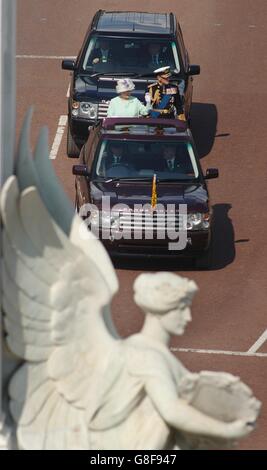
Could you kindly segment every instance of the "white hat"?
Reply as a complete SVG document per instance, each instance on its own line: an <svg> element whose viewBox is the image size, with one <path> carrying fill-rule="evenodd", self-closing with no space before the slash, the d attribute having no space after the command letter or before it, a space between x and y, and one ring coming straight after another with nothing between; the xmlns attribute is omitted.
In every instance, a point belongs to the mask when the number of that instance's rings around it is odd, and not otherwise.
<svg viewBox="0 0 267 470"><path fill-rule="evenodd" d="M155 72L152 72L158 75L165 75L169 77L170 76L171 76L170 66L166 66L159 68L153 71Z"/></svg>
<svg viewBox="0 0 267 470"><path fill-rule="evenodd" d="M135 86L132 80L128 78L123 78L125 79L119 79L117 82L116 90L118 94L127 91L131 91L135 89Z"/></svg>

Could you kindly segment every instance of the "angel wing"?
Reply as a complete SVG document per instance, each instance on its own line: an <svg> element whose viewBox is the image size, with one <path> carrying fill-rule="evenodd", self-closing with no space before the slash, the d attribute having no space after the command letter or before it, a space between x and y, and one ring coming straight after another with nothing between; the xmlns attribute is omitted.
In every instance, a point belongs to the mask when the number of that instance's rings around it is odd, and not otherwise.
<svg viewBox="0 0 267 470"><path fill-rule="evenodd" d="M118 289L118 282L117 277L110 259L102 245L90 231L85 227L87 233L86 242L81 238L80 233L81 228L80 219L74 216L74 208L65 193L55 174L49 158L48 137L48 132L47 128L43 128L40 133L37 143L33 160L29 146L29 137L33 108L30 108L27 114L23 125L18 148L18 155L16 160L15 171L18 181L20 192L28 187L35 186L38 190L40 196L45 206L53 219L74 244L80 247L86 254L98 267L110 288L111 291L114 295Z"/></svg>
<svg viewBox="0 0 267 470"><path fill-rule="evenodd" d="M106 367L109 350L113 348L118 337L109 312L109 304L118 287L116 275L109 258L101 243L90 233L90 240L84 241L79 237L82 220L74 212L54 174L49 157L46 130L41 131L35 154L35 160L31 159L27 136L32 116L29 112L22 130L16 167L16 174L6 181L1 193L1 212L3 224L3 305L7 344L12 352L26 362L20 367L11 380L9 389L11 414L18 425L17 434L19 447L23 449L89 449L89 441L85 413L86 408L93 407L97 377Z"/></svg>

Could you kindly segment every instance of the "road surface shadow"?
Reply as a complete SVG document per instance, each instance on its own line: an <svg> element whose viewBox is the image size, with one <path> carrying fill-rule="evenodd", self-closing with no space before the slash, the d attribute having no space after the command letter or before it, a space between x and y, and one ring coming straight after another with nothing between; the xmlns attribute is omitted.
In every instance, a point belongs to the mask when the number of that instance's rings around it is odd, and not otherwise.
<svg viewBox="0 0 267 470"><path fill-rule="evenodd" d="M209 154L213 146L216 134L217 126L218 115L216 106L214 104L204 103L193 103L191 110L191 129L196 145L199 156L199 158L202 158Z"/></svg>
<svg viewBox="0 0 267 470"><path fill-rule="evenodd" d="M235 258L235 243L234 230L233 226L232 221L228 214L231 208L231 204L223 203L225 204L215 204L213 207L213 225L214 229L213 236L213 245L214 249L213 256L213 264L212 269L215 270L221 269L225 267L233 262Z"/></svg>
<svg viewBox="0 0 267 470"><path fill-rule="evenodd" d="M232 206L226 203L224 204L217 204L213 206L213 220L214 224L213 239L213 261L210 270L212 271L222 269L235 260L235 245L233 225L228 213ZM165 257L158 257L155 255L144 255L146 254L132 257L126 255L122 257L112 257L112 260L116 269L146 271L192 271L196 270L194 263L191 259L167 256Z"/></svg>

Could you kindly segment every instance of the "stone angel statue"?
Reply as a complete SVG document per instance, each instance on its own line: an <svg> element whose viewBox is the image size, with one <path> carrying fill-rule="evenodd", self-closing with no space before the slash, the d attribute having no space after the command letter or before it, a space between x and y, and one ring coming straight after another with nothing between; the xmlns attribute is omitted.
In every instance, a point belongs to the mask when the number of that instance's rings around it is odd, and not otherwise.
<svg viewBox="0 0 267 470"><path fill-rule="evenodd" d="M168 346L171 335L183 335L187 322L191 320L190 307L197 288L194 282L171 273L141 274L134 283L134 299L145 315L144 325L140 332L125 339L119 337L111 318L110 305L113 295L118 291L118 281L110 259L102 244L88 230L73 209L56 178L49 159L47 134L45 128L41 131L33 160L28 143L31 113L29 113L23 126L14 173L6 182L2 190L1 203L3 250L3 310L7 344L11 352L23 361L9 384L10 411L17 427L17 440L20 449L135 449L191 449L224 447L247 435L253 429L259 412L260 404L253 395L251 390L236 377L222 373L202 372L198 374L191 374L170 351ZM87 237L80 236L83 229Z"/></svg>

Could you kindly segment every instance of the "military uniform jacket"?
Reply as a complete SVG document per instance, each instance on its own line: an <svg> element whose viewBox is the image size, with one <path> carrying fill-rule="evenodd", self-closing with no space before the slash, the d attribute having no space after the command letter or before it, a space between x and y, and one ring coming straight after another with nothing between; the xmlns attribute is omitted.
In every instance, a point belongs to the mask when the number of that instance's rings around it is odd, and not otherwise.
<svg viewBox="0 0 267 470"><path fill-rule="evenodd" d="M164 109L159 109L160 113L160 117L169 118L174 118L180 114L184 113L182 99L179 92L178 84L177 82L173 82L166 85L162 85L156 82L148 86L148 92L150 93L153 110L157 110L160 104L162 99L165 94L170 95L170 99L168 103Z"/></svg>

